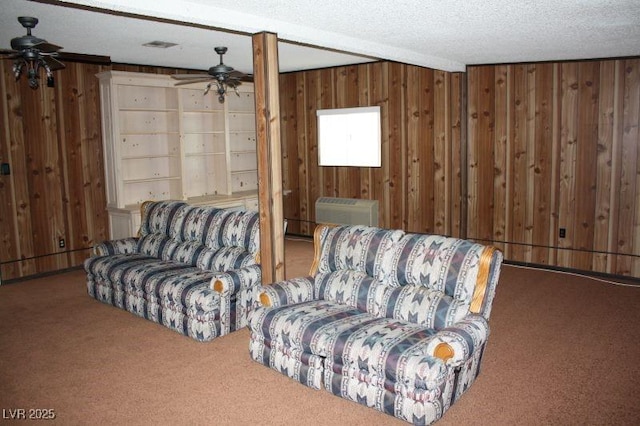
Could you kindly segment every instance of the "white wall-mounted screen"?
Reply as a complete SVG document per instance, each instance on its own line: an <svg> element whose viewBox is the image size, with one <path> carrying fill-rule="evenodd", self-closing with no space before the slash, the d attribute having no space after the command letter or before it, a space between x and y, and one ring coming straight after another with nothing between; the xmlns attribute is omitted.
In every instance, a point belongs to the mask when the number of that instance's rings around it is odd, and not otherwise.
<svg viewBox="0 0 640 426"><path fill-rule="evenodd" d="M381 167L381 133L380 110L379 106L368 107L346 108L317 110L319 166L327 166Z"/></svg>

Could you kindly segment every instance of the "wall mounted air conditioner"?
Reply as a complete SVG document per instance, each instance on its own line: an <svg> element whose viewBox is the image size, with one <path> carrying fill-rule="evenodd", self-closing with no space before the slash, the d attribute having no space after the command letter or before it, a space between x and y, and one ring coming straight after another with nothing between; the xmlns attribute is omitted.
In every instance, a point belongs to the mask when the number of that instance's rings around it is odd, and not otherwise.
<svg viewBox="0 0 640 426"><path fill-rule="evenodd" d="M328 197L319 197L315 202L316 223L356 225L378 226L378 200L355 199Z"/></svg>

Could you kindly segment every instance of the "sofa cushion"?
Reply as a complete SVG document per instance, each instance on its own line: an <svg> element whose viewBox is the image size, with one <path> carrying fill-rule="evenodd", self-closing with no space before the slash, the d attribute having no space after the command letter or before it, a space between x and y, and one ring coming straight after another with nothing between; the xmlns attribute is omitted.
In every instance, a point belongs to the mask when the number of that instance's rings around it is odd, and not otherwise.
<svg viewBox="0 0 640 426"><path fill-rule="evenodd" d="M212 272L203 271L197 268L176 262L155 260L155 262L144 264L137 264L126 268L122 275L122 281L126 283L126 291L146 300L183 313L208 312L219 308L219 294L211 289Z"/></svg>
<svg viewBox="0 0 640 426"><path fill-rule="evenodd" d="M286 346L300 349L304 352L322 356L328 356L328 342L344 329L349 329L355 324L365 323L374 319L371 315L348 306L322 300L314 300L293 305L289 305L268 309L259 309L252 315L251 322L254 333L268 341L278 341Z"/></svg>
<svg viewBox="0 0 640 426"><path fill-rule="evenodd" d="M326 273L339 270L352 270L364 273L381 281L385 280L390 271L390 262L394 247L404 234L402 230L388 230L364 226L339 226L341 227L325 228L321 237L321 250L318 267L318 273Z"/></svg>
<svg viewBox="0 0 640 426"><path fill-rule="evenodd" d="M130 254L120 254L105 256L91 257L86 259L84 263L84 268L87 273L100 278L100 279L115 282L110 279L113 270L123 267L127 267L134 264L145 264L158 262L156 258L150 256L137 253L132 253Z"/></svg>
<svg viewBox="0 0 640 426"><path fill-rule="evenodd" d="M184 217L185 209L191 209L192 207L185 203L180 201L160 201L147 204L142 213L140 233L141 236L156 233L168 236L176 233L180 228L181 223Z"/></svg>
<svg viewBox="0 0 640 426"><path fill-rule="evenodd" d="M199 206L193 207L186 209L178 230L174 238L182 242L196 242L205 245L210 228L216 224L216 216L224 210L213 207L203 207Z"/></svg>
<svg viewBox="0 0 640 426"><path fill-rule="evenodd" d="M186 241L174 244L174 248L166 259L186 264L192 266L197 266L198 260L203 253L203 252L211 250L198 241Z"/></svg>
<svg viewBox="0 0 640 426"><path fill-rule="evenodd" d="M197 268L190 268L185 270L180 274L175 274L162 278L156 287L155 293L163 306L176 310L180 310L183 314L192 313L199 311L220 310L220 294L211 288L211 281L213 274L211 271L204 271Z"/></svg>
<svg viewBox="0 0 640 426"><path fill-rule="evenodd" d="M153 234L148 234L141 237L138 242L138 253L154 257L158 259L162 259L166 260L170 259L178 244L177 241L165 235L157 233L151 233Z"/></svg>
<svg viewBox="0 0 640 426"><path fill-rule="evenodd" d="M389 391L395 391L398 386L407 389L436 389L446 377L446 367L443 361L427 354L427 345L435 333L433 329L390 318L378 318L366 323L356 324L342 330L330 343L330 355L335 368L342 371L343 367L349 370L360 371L369 376L376 377Z"/></svg>
<svg viewBox="0 0 640 426"><path fill-rule="evenodd" d="M195 265L200 269L221 272L233 270L256 264L255 256L244 249L239 247L223 247L216 251L209 249L203 250L200 254Z"/></svg>
<svg viewBox="0 0 640 426"><path fill-rule="evenodd" d="M465 240L443 236L416 234L407 234L396 246L392 257L390 281L393 286L400 286L410 284L421 285L444 293L466 304L470 304L472 299L479 271L480 258L485 246Z"/></svg>
<svg viewBox="0 0 640 426"><path fill-rule="evenodd" d="M406 285L402 287L388 288L381 297L381 315L390 318L399 319L438 330L452 325L469 314L469 305L453 298L440 291L430 289L420 285Z"/></svg>
<svg viewBox="0 0 640 426"><path fill-rule="evenodd" d="M347 270L341 270L333 272L317 274L314 281L314 295L316 299L322 299L355 308L361 311L365 311L375 316L385 315L380 310L383 295L387 286L362 272Z"/></svg>
<svg viewBox="0 0 640 426"><path fill-rule="evenodd" d="M219 236L220 247L238 247L242 248L250 253L255 254L259 251L259 216L257 212L251 211L244 211L236 210L229 213L224 219L221 224L221 229Z"/></svg>

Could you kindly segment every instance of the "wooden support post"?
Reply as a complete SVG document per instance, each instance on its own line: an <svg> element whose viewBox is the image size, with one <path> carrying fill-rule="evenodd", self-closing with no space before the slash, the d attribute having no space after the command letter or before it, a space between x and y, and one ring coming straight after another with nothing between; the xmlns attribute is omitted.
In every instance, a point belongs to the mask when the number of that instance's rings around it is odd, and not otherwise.
<svg viewBox="0 0 640 426"><path fill-rule="evenodd" d="M260 226L260 254L262 270L262 283L267 284L283 280L285 276L284 253L284 225L282 191L282 170L280 133L279 78L277 43L277 34L263 32L252 35L254 67L254 81L256 112L256 124Z"/></svg>

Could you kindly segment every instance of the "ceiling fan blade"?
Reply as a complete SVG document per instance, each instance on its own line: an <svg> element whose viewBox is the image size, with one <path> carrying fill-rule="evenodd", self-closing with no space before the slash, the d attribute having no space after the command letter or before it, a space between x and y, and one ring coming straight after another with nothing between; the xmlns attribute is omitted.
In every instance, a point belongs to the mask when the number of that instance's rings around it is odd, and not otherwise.
<svg viewBox="0 0 640 426"><path fill-rule="evenodd" d="M173 85L178 86L205 82L211 81L211 78L200 78L202 79L183 80L178 82Z"/></svg>
<svg viewBox="0 0 640 426"><path fill-rule="evenodd" d="M43 56L43 58L44 62L48 65L51 71L55 71L61 69L66 67L63 63L56 59L52 56Z"/></svg>
<svg viewBox="0 0 640 426"><path fill-rule="evenodd" d="M37 43L30 47L33 49L36 49L43 53L51 53L56 52L61 49L62 49L62 47L43 41L44 42Z"/></svg>
<svg viewBox="0 0 640 426"><path fill-rule="evenodd" d="M242 72L237 70L232 70L234 71L230 71L228 74L229 77L241 77L245 75L247 75L246 74Z"/></svg>
<svg viewBox="0 0 640 426"><path fill-rule="evenodd" d="M19 53L18 51L11 49L0 49L0 54L5 55L5 54L7 55L14 54L14 55Z"/></svg>
<svg viewBox="0 0 640 426"><path fill-rule="evenodd" d="M200 73L201 74L173 74L170 76L174 79L179 80L187 80L192 79L190 80L197 79L210 78L212 77L208 74L204 74Z"/></svg>

